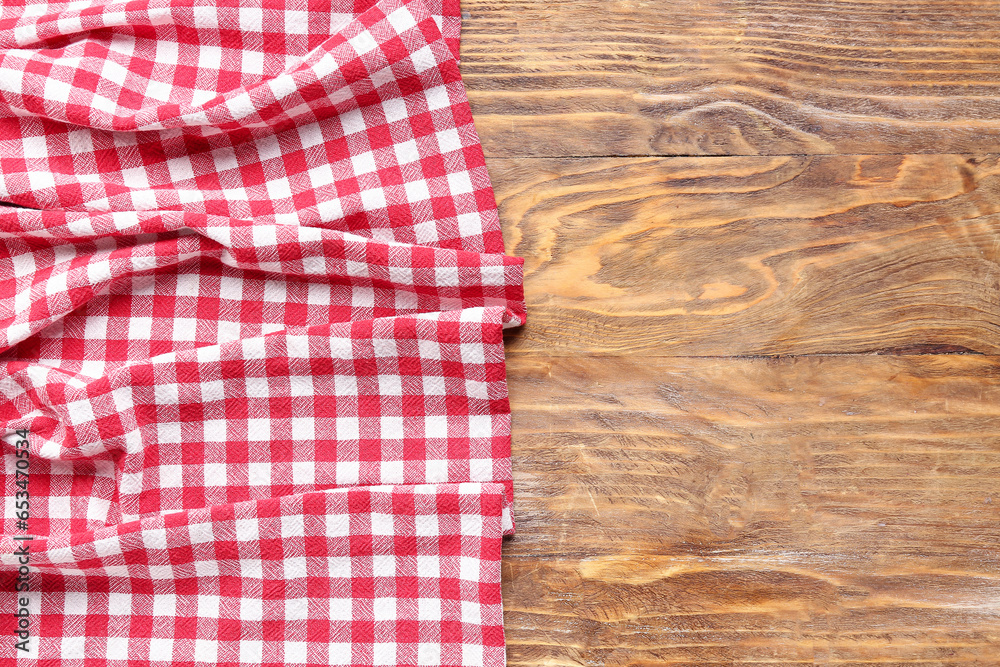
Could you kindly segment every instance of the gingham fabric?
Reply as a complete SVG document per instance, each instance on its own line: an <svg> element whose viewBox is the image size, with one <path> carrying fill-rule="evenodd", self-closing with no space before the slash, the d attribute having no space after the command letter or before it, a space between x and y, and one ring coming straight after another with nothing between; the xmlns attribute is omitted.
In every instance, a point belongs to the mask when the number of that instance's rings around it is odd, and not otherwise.
<svg viewBox="0 0 1000 667"><path fill-rule="evenodd" d="M0 14L0 399L6 493L0 540L0 661L47 665L503 665L499 566L501 536L512 531L509 409L504 369L503 330L525 322L520 259L504 256L495 200L457 66L460 8L453 0L138 0L123 2L4 2Z"/></svg>
<svg viewBox="0 0 1000 667"><path fill-rule="evenodd" d="M165 514L40 541L32 546L36 582L44 591L33 610L42 618L39 663L113 664L382 665L498 665L504 663L499 559L504 488L499 483L341 488ZM14 565L17 556L5 555L2 563ZM5 550L18 548L6 539Z"/></svg>

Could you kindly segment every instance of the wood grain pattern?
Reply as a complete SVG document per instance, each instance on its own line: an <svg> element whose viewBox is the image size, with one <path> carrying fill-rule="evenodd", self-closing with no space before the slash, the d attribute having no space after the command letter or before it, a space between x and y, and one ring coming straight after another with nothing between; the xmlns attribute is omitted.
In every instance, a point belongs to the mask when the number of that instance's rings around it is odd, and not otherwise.
<svg viewBox="0 0 1000 667"><path fill-rule="evenodd" d="M707 0L699 2L667 0L465 0L462 51L464 77L485 149L492 156L718 155L782 155L786 154L1000 152L1000 25L995 2L978 0L902 0L898 2L823 0Z"/></svg>
<svg viewBox="0 0 1000 667"><path fill-rule="evenodd" d="M975 355L859 356L765 359L538 358L516 355L508 362L514 422L517 535L505 545L505 610L511 665L717 665L721 664L992 665L1000 663L1000 405L1000 358Z"/></svg>
<svg viewBox="0 0 1000 667"><path fill-rule="evenodd" d="M727 355L955 351L1000 353L1000 163L996 156L839 156L609 159L492 159L490 164L510 252L525 257L529 323L522 334L510 343L510 352L552 355L609 354Z"/></svg>
<svg viewBox="0 0 1000 667"><path fill-rule="evenodd" d="M529 324L508 338L508 368L514 423L517 535L504 546L504 591L509 663L514 666L819 665L889 667L1000 666L1000 355L1000 342L1000 158L1000 70L1000 5L979 0L548 0L464 0L462 69L496 189L509 252L525 256Z"/></svg>

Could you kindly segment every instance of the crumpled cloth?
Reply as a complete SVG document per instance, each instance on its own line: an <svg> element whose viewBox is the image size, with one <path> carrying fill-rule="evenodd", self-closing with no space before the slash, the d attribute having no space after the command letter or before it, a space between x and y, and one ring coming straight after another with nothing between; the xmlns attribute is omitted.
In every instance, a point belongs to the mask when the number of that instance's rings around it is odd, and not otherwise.
<svg viewBox="0 0 1000 667"><path fill-rule="evenodd" d="M161 0L32 2L0 6L0 430L6 476L0 552L0 659L40 665L504 665L499 545L513 529L509 407L502 330L525 322L521 259L505 256L494 196L457 64L460 18L457 0Z"/></svg>

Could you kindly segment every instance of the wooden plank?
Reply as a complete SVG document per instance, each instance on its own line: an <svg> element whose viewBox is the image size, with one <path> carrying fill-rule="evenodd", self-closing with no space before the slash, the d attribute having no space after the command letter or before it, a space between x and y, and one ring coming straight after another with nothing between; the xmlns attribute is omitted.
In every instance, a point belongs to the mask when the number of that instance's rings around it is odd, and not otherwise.
<svg viewBox="0 0 1000 667"><path fill-rule="evenodd" d="M978 0L902 0L895 2L824 0L715 0L693 3L680 0L591 0L542 2L523 0L463 0L463 75L488 156L694 155L759 155L854 153L998 152L1000 147L1000 17L995 2Z"/></svg>
<svg viewBox="0 0 1000 667"><path fill-rule="evenodd" d="M933 573L919 574L891 570L817 576L796 562L779 559L748 561L738 567L715 558L701 563L651 556L638 565L628 559L581 561L557 558L542 563L510 558L504 561L505 626L508 665L613 666L667 665L700 666L775 665L914 666L995 666L1000 654L1000 636L995 605L997 589L995 575ZM625 570L636 572L630 579L617 579Z"/></svg>
<svg viewBox="0 0 1000 667"><path fill-rule="evenodd" d="M912 155L908 156L843 156L566 159L491 159L490 164L510 252L525 257L529 325L511 339L511 351L549 355L578 354L761 355L875 352L956 351L1000 352L1000 160L996 157Z"/></svg>
<svg viewBox="0 0 1000 667"><path fill-rule="evenodd" d="M774 359L535 357L514 354L507 363L514 420L515 516L519 533L505 545L505 622L511 665L719 665L765 664L996 665L1000 648L1000 358L975 355L843 356Z"/></svg>

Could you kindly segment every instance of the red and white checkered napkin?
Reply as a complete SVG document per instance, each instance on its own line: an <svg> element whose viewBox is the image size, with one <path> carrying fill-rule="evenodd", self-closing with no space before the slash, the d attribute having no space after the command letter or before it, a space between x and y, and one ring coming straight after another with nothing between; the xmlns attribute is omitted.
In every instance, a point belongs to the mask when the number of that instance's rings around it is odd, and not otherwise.
<svg viewBox="0 0 1000 667"><path fill-rule="evenodd" d="M38 661L43 664L109 664L346 665L498 665L504 662L500 575L501 509L506 499L501 484L464 484L363 487L312 492L169 513L32 543L31 550L36 584L43 592L33 611L40 617ZM4 554L9 554L19 546L5 537ZM3 565L16 566L16 555L4 555Z"/></svg>
<svg viewBox="0 0 1000 667"><path fill-rule="evenodd" d="M82 1L0 6L0 410L6 478L0 554L0 659L51 665L143 664L310 665L503 665L504 659L499 583L499 540L511 524L510 422L501 331L524 322L521 260L505 257L494 196L457 67L458 3L438 0L205 0ZM29 608L28 652L15 648L22 598ZM18 515L25 459L30 480L27 529ZM30 551L28 592L14 592L26 542Z"/></svg>

